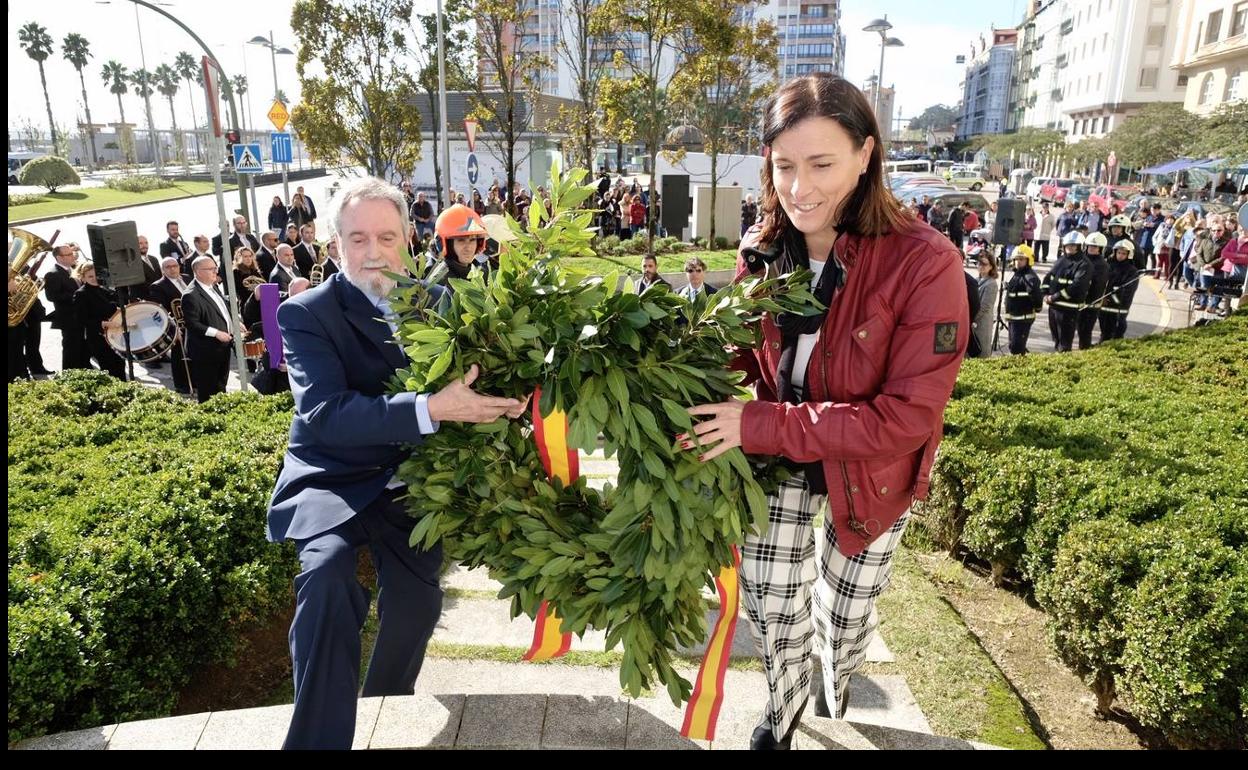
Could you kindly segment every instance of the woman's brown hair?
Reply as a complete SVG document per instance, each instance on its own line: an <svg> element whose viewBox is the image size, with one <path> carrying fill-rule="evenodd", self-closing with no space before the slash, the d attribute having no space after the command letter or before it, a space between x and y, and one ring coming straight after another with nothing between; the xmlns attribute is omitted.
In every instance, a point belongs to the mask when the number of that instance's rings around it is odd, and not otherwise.
<svg viewBox="0 0 1248 770"><path fill-rule="evenodd" d="M891 193L885 183L883 168L883 148L879 128L870 105L861 91L849 81L829 73L813 73L787 81L766 103L763 118L763 143L768 149L778 136L808 117L824 117L834 120L849 134L856 149L862 148L868 136L874 139L874 145L866 172L860 176L857 186L842 204L836 216L838 232L872 236L881 235L904 229L915 219ZM760 242L769 245L784 236L792 225L782 207L772 179L772 165L769 152L766 157L761 174L761 207L765 212Z"/></svg>

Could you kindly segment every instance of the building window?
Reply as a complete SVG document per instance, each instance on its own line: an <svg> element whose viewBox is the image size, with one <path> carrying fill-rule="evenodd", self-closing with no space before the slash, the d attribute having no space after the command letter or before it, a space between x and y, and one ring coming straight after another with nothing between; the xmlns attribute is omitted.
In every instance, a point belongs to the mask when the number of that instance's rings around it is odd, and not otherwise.
<svg viewBox="0 0 1248 770"><path fill-rule="evenodd" d="M1109 133L1110 120L1109 116L1105 116L1102 120L1102 126L1101 133Z"/></svg>
<svg viewBox="0 0 1248 770"><path fill-rule="evenodd" d="M1248 27L1248 2L1239 2L1233 7L1232 14L1231 27L1229 36L1233 37L1244 34Z"/></svg>
<svg viewBox="0 0 1248 770"><path fill-rule="evenodd" d="M1165 39L1165 32L1166 30L1164 25L1152 25L1148 27L1147 36L1147 40L1146 45L1150 47L1160 47L1164 45Z"/></svg>
<svg viewBox="0 0 1248 770"><path fill-rule="evenodd" d="M1209 14L1206 30L1205 44L1210 44L1218 41L1222 21L1223 11L1219 10Z"/></svg>
<svg viewBox="0 0 1248 770"><path fill-rule="evenodd" d="M803 15L810 17L816 17L823 18L827 16L827 10L826 6L820 5L814 6L806 6L803 10Z"/></svg>
<svg viewBox="0 0 1248 770"><path fill-rule="evenodd" d="M1235 70L1230 73L1225 87L1223 101L1228 102L1236 100L1240 98L1242 78L1242 70Z"/></svg>
<svg viewBox="0 0 1248 770"><path fill-rule="evenodd" d="M1154 67L1141 68L1139 80L1139 87L1142 89L1153 89L1157 87L1158 73L1158 68Z"/></svg>
<svg viewBox="0 0 1248 770"><path fill-rule="evenodd" d="M1096 88L1099 90L1101 88L1102 80L1102 73L1098 73L1097 76L1097 84Z"/></svg>
<svg viewBox="0 0 1248 770"><path fill-rule="evenodd" d="M1207 73L1204 77L1202 81L1198 99L1198 105L1204 105L1208 104L1212 101L1213 95L1214 78L1212 73Z"/></svg>

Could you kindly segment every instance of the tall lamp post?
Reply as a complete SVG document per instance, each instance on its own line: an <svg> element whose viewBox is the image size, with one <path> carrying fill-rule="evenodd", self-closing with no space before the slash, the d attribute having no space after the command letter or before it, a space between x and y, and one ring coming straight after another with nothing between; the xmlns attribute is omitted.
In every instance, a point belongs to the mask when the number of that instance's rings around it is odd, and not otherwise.
<svg viewBox="0 0 1248 770"><path fill-rule="evenodd" d="M274 36L271 30L268 37L260 36L253 37L248 43L267 47L271 53L272 72L273 76L274 101L280 100L280 89L278 85L276 65L276 58L277 54L293 55L294 51L285 47L278 47L274 41ZM282 168L283 196L285 201L289 202L290 198L288 182L288 164L283 163Z"/></svg>
<svg viewBox="0 0 1248 770"><path fill-rule="evenodd" d="M874 20L862 29L866 31L879 33L881 49L879 70L877 76L873 107L878 119L879 102L883 81L884 52L886 47L900 47L905 44L898 38L887 36L887 32L894 26L885 18Z"/></svg>

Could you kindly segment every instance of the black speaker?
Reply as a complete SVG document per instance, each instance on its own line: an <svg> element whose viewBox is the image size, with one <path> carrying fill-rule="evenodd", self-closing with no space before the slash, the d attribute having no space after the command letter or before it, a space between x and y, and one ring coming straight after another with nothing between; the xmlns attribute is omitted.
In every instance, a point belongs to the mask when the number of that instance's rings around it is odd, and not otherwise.
<svg viewBox="0 0 1248 770"><path fill-rule="evenodd" d="M668 235L680 238L683 232L688 226L692 205L689 189L689 176L671 174L660 177L660 192L662 200L661 221Z"/></svg>
<svg viewBox="0 0 1248 770"><path fill-rule="evenodd" d="M134 221L103 221L87 225L88 242L98 281L103 286L110 288L128 287L145 283L145 277L137 243L137 228Z"/></svg>
<svg viewBox="0 0 1248 770"><path fill-rule="evenodd" d="M998 200L998 209L995 217L992 238L992 244L1010 246L1019 245L1022 240L1022 230L1026 216L1026 200L1019 198L1002 198Z"/></svg>

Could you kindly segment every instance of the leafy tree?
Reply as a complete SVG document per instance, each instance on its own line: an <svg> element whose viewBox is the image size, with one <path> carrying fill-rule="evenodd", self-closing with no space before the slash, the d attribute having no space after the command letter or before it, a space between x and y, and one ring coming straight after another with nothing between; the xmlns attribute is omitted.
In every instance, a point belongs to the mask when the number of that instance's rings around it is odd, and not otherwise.
<svg viewBox="0 0 1248 770"><path fill-rule="evenodd" d="M57 137L55 123L52 113L44 66L44 62L49 58L53 49L53 40L44 27L35 22L30 22L19 29L19 45L38 66L48 116L50 135L53 146L55 146Z"/></svg>
<svg viewBox="0 0 1248 770"><path fill-rule="evenodd" d="M21 185L43 186L51 193L55 193L58 188L69 185L79 185L81 181L77 173L64 158L52 155L48 155L30 161L22 169L19 175L19 181Z"/></svg>
<svg viewBox="0 0 1248 770"><path fill-rule="evenodd" d="M83 71L87 64L87 59L91 57L89 49L89 43L84 36L74 33L70 33L64 39L62 45L62 52L64 57L76 70L79 76L87 122L87 133L90 150L90 155L93 168L99 164L99 160L95 142L95 131L90 109Z"/></svg>

